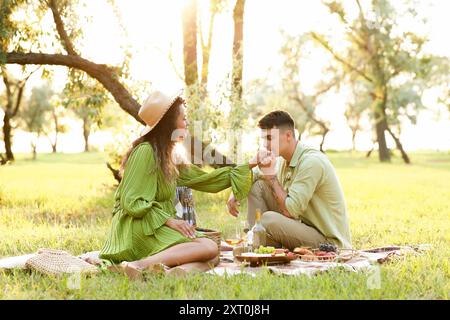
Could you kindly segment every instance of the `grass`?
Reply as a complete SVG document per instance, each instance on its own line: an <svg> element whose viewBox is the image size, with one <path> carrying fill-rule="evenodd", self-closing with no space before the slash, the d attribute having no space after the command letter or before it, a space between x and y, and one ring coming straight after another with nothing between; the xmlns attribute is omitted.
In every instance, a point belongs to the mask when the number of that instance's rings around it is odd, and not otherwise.
<svg viewBox="0 0 450 320"><path fill-rule="evenodd" d="M186 280L156 276L143 283L130 282L123 276L106 272L90 278L82 278L80 289L71 291L64 278L57 279L26 271L0 272L0 299L448 299L450 286L449 258L450 216L450 153L423 153L412 154L413 165L406 166L396 157L391 165L378 163L376 158L366 159L362 154L330 153L329 156L336 168L345 192L349 212L354 247L363 248L393 244L432 243L432 250L418 256L410 256L381 266L381 289L369 289L365 273L352 273L336 270L310 278L304 276L292 277L271 275L265 272L253 278L249 276L217 277L204 274L190 276ZM0 167L0 257L19 255L34 252L40 247L61 248L76 254L100 249L109 226L115 182L105 165L104 155L99 153L82 154L41 154L36 161L28 160L29 155L20 155L13 165ZM223 230L224 236L232 236L237 221L226 212L225 203L229 190L214 195L194 192L201 226Z"/></svg>

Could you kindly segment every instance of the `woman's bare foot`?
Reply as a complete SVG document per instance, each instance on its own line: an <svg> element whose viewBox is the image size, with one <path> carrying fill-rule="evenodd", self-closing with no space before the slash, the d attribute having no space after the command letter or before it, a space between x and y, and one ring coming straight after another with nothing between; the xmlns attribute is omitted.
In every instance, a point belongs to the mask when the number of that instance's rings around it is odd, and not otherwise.
<svg viewBox="0 0 450 320"><path fill-rule="evenodd" d="M130 280L143 280L143 273L142 269L135 267L132 263L132 262L123 261L120 265L120 266L124 273Z"/></svg>
<svg viewBox="0 0 450 320"><path fill-rule="evenodd" d="M162 263L157 263L155 264L151 264L147 266L144 270L144 272L152 273L155 274L163 274L167 272L170 268Z"/></svg>
<svg viewBox="0 0 450 320"><path fill-rule="evenodd" d="M136 264L132 262L127 262L125 261L120 264L121 268L126 275L132 280L144 280L144 276L148 274L165 274L169 269L170 268L161 263L151 264L144 268L137 267Z"/></svg>
<svg viewBox="0 0 450 320"><path fill-rule="evenodd" d="M167 275L176 277L180 278L185 277L188 275L189 271L188 271L184 268L181 266L177 266L172 268L166 272Z"/></svg>

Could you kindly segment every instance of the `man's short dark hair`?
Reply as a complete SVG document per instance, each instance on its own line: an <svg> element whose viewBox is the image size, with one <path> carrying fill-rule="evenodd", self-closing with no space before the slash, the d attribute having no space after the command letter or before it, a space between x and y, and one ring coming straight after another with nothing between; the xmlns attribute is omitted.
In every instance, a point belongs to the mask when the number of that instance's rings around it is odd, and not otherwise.
<svg viewBox="0 0 450 320"><path fill-rule="evenodd" d="M260 119L258 123L258 127L262 129L271 129L275 127L281 129L291 129L294 133L295 125L294 121L288 112L278 110L269 113L265 115Z"/></svg>

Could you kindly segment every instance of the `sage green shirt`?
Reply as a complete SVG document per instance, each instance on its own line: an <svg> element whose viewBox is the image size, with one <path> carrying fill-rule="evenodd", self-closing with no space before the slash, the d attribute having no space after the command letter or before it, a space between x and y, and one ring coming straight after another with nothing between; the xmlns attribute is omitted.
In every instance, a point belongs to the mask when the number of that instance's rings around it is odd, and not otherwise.
<svg viewBox="0 0 450 320"><path fill-rule="evenodd" d="M306 224L314 227L325 236L327 240L343 248L351 248L351 238L346 205L342 188L340 184L334 168L326 156L321 152L298 142L292 158L289 164L281 156L277 160L277 177L283 188L288 194L285 203L286 207L290 214L294 219L299 220ZM258 179L260 172L254 169L254 179Z"/></svg>

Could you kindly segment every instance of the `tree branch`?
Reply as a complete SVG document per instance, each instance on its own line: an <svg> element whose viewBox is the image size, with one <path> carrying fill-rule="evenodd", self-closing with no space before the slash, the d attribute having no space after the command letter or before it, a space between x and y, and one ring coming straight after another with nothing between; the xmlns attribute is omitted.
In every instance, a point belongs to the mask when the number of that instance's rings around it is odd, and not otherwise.
<svg viewBox="0 0 450 320"><path fill-rule="evenodd" d="M353 71L357 73L370 82L373 82L373 79L372 79L362 71L357 68L350 63L345 60L335 53L333 49L329 46L329 44L325 41L318 35L314 32L311 32L312 38L314 39L320 44L328 51L332 54L334 58L346 66Z"/></svg>
<svg viewBox="0 0 450 320"><path fill-rule="evenodd" d="M309 119L320 126L324 131L329 131L328 126L322 121L316 118L314 114L308 109L301 98L298 94L298 93L291 99L294 99L307 114Z"/></svg>
<svg viewBox="0 0 450 320"><path fill-rule="evenodd" d="M394 140L396 145L397 149L401 152L402 158L406 164L410 164L411 162L410 158L409 157L405 151L403 147L399 138L400 137L396 137L392 131L387 125L385 129L388 132Z"/></svg>
<svg viewBox="0 0 450 320"><path fill-rule="evenodd" d="M76 56L58 54L24 53L12 52L6 54L6 62L10 64L16 64L25 65L29 64L48 65L59 65L77 69L84 71L92 77L96 79L111 93L115 100L121 107L125 111L135 118L139 122L145 124L138 115L138 111L140 106L138 102L133 98L122 84L118 80L117 74L109 67L103 64L97 64L83 58Z"/></svg>
<svg viewBox="0 0 450 320"><path fill-rule="evenodd" d="M69 55L74 55L78 56L78 55L74 49L72 42L69 37L65 29L64 24L63 22L55 0L48 0L47 3L52 12L57 31L61 42Z"/></svg>
<svg viewBox="0 0 450 320"><path fill-rule="evenodd" d="M40 66L34 70L27 76L19 82L18 86L18 90L15 107L14 106L14 110L12 113L11 117L15 117L17 115L21 102L24 91L24 88L26 83L31 76L33 74L38 70L40 69Z"/></svg>
<svg viewBox="0 0 450 320"><path fill-rule="evenodd" d="M321 96L326 93L339 83L340 79L336 77L334 80L329 83L323 88L314 94L313 99L315 101Z"/></svg>
<svg viewBox="0 0 450 320"><path fill-rule="evenodd" d="M3 80L6 90L7 101L6 105L5 112L9 113L11 108L12 108L12 94L10 86L10 83L6 68L3 67L5 66L1 66L2 76Z"/></svg>

